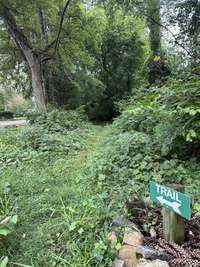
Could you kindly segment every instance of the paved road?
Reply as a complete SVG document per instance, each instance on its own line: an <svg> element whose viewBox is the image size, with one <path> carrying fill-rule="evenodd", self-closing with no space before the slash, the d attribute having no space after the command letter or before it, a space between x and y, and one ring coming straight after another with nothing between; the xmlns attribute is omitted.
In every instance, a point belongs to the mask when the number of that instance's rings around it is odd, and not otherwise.
<svg viewBox="0 0 200 267"><path fill-rule="evenodd" d="M0 128L9 127L15 127L24 126L28 123L27 122L26 120L7 120L5 121L0 121Z"/></svg>

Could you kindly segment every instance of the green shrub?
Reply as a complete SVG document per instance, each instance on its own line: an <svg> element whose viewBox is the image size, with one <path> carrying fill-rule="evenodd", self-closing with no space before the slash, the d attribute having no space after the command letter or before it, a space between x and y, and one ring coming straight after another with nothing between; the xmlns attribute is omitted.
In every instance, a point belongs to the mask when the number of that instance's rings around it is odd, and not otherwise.
<svg viewBox="0 0 200 267"><path fill-rule="evenodd" d="M124 199L124 194L121 192L126 192L126 197L137 192L148 192L148 182L152 179L159 182L168 183L178 182L176 183L183 183L186 187L194 196L198 194L198 185L199 167L194 171L193 167L200 158L200 147L199 143L200 133L200 119L198 105L199 83L190 80L186 85L179 82L174 82L162 88L151 88L142 95L140 91L139 97L135 96L131 99L121 104L120 108L122 112L121 116L114 121L113 125L110 129L110 134L103 146L91 163L91 172L98 181L98 185L109 191L114 191Z"/></svg>
<svg viewBox="0 0 200 267"><path fill-rule="evenodd" d="M200 81L196 79L192 79L186 82L178 81L173 81L161 88L151 88L147 91L140 91L138 95L133 97L125 102L121 102L119 106L122 111L121 117L115 121L116 131L127 131L134 130L144 132L150 134L160 148L162 155L172 159L175 155L180 159L187 159L191 157L200 157L200 110L199 91Z"/></svg>
<svg viewBox="0 0 200 267"><path fill-rule="evenodd" d="M136 131L148 133L152 133L154 128L157 124L159 122L159 118L160 114L159 115L159 110L154 110L153 108L149 107L135 106L137 107L132 107L132 109L128 109L124 111L118 119L114 121L114 123L115 131L122 132L124 132L134 130Z"/></svg>
<svg viewBox="0 0 200 267"><path fill-rule="evenodd" d="M115 134L115 130L112 129L110 135L107 140L103 145L101 149L92 160L90 170L91 176L95 177L93 179L98 181L98 186L103 187L102 190L114 191L122 201L134 194L138 194L143 193L143 196L148 193L148 184L151 179L160 182L174 182L175 179L178 182L184 182L186 178L186 171L183 162L177 159L169 159L162 157L159 148L150 135L141 132L133 131Z"/></svg>
<svg viewBox="0 0 200 267"><path fill-rule="evenodd" d="M175 152L179 158L183 159L193 157L200 157L200 109L199 92L200 80L192 80L184 83L180 82L175 82L159 90L160 96L159 105L163 108L164 112L162 116L162 120L158 123L154 132L157 142L159 142L165 155L172 156Z"/></svg>
<svg viewBox="0 0 200 267"><path fill-rule="evenodd" d="M36 112L30 112L30 111L26 113L26 117L29 122L30 125L31 123L31 125L35 123L38 117L42 115L42 113Z"/></svg>
<svg viewBox="0 0 200 267"><path fill-rule="evenodd" d="M68 153L71 151L73 151L81 149L84 145L84 134L87 134L83 130L81 131L77 129L73 131L65 132L65 135L58 133L52 133L42 127L33 126L28 128L21 131L20 136L21 143L24 148L30 148L37 151L51 151L55 153L60 152L64 153Z"/></svg>
<svg viewBox="0 0 200 267"><path fill-rule="evenodd" d="M30 148L35 150L46 151L59 152L63 152L67 153L71 151L75 151L78 150L84 146L84 136L88 134L87 128L90 127L84 114L76 111L62 111L54 110L50 112L42 114L40 113L36 113L28 114L27 119L28 117L31 127L22 130L20 136L21 143L24 148Z"/></svg>
<svg viewBox="0 0 200 267"><path fill-rule="evenodd" d="M29 118L31 124L34 124L35 127L41 127L48 131L49 132L53 133L58 132L63 132L72 130L76 129L80 127L85 127L86 125L87 119L85 115L80 113L76 111L62 111L54 110L48 113L42 113L44 114L37 113L29 114L28 116L28 120Z"/></svg>

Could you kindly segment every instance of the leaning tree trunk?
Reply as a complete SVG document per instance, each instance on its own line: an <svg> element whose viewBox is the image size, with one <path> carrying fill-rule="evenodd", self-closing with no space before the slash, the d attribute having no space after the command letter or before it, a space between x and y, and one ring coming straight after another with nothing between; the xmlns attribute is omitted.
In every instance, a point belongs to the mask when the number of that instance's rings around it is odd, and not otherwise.
<svg viewBox="0 0 200 267"><path fill-rule="evenodd" d="M42 112L46 111L46 95L45 88L44 77L42 69L41 57L38 55L36 51L34 51L30 44L28 40L21 29L17 24L15 18L12 13L10 8L7 7L7 1L1 0L0 3L0 15L3 19L9 33L12 38L17 46L20 50L29 68L31 76L32 83L33 95L35 99L37 109Z"/></svg>

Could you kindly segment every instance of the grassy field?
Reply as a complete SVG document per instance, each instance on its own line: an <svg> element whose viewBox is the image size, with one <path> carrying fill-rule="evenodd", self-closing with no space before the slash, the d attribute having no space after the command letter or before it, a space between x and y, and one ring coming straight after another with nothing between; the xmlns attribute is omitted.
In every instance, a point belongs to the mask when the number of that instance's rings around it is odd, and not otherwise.
<svg viewBox="0 0 200 267"><path fill-rule="evenodd" d="M95 183L88 174L89 170L88 163L101 145L107 133L107 129L100 126L90 126L89 132L85 136L83 147L76 151L71 151L68 153L55 153L51 151L36 151L32 149L23 148L19 136L21 129L1 129L0 132L1 139L0 144L1 203L1 217L9 215L17 214L19 219L16 229L11 236L1 243L1 254L9 256L9 266L32 266L36 267L65 266L81 267L92 266L107 266L111 260L112 256L112 251L108 252L106 238L112 214L109 206L105 202L106 195L98 190ZM61 138L65 139L65 135Z"/></svg>

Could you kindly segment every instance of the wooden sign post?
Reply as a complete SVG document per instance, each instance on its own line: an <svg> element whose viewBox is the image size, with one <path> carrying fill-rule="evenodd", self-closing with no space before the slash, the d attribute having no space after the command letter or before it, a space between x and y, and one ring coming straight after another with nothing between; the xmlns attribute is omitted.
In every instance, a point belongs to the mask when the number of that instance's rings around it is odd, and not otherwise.
<svg viewBox="0 0 200 267"><path fill-rule="evenodd" d="M184 194L184 186L180 185L173 184L168 187L158 184L154 182L150 182L150 196L152 201L159 204L163 206L162 214L163 216L163 233L165 240L179 244L183 244L185 236L185 231L184 218L190 220L191 216L191 199L189 195Z"/></svg>
<svg viewBox="0 0 200 267"><path fill-rule="evenodd" d="M169 209L165 207L164 206L162 210L163 222L163 236L165 240L170 242L174 242L177 244L183 244L185 240L185 225L183 217ZM173 184L168 187L172 188L177 191L180 192L184 193L184 186L180 185Z"/></svg>

